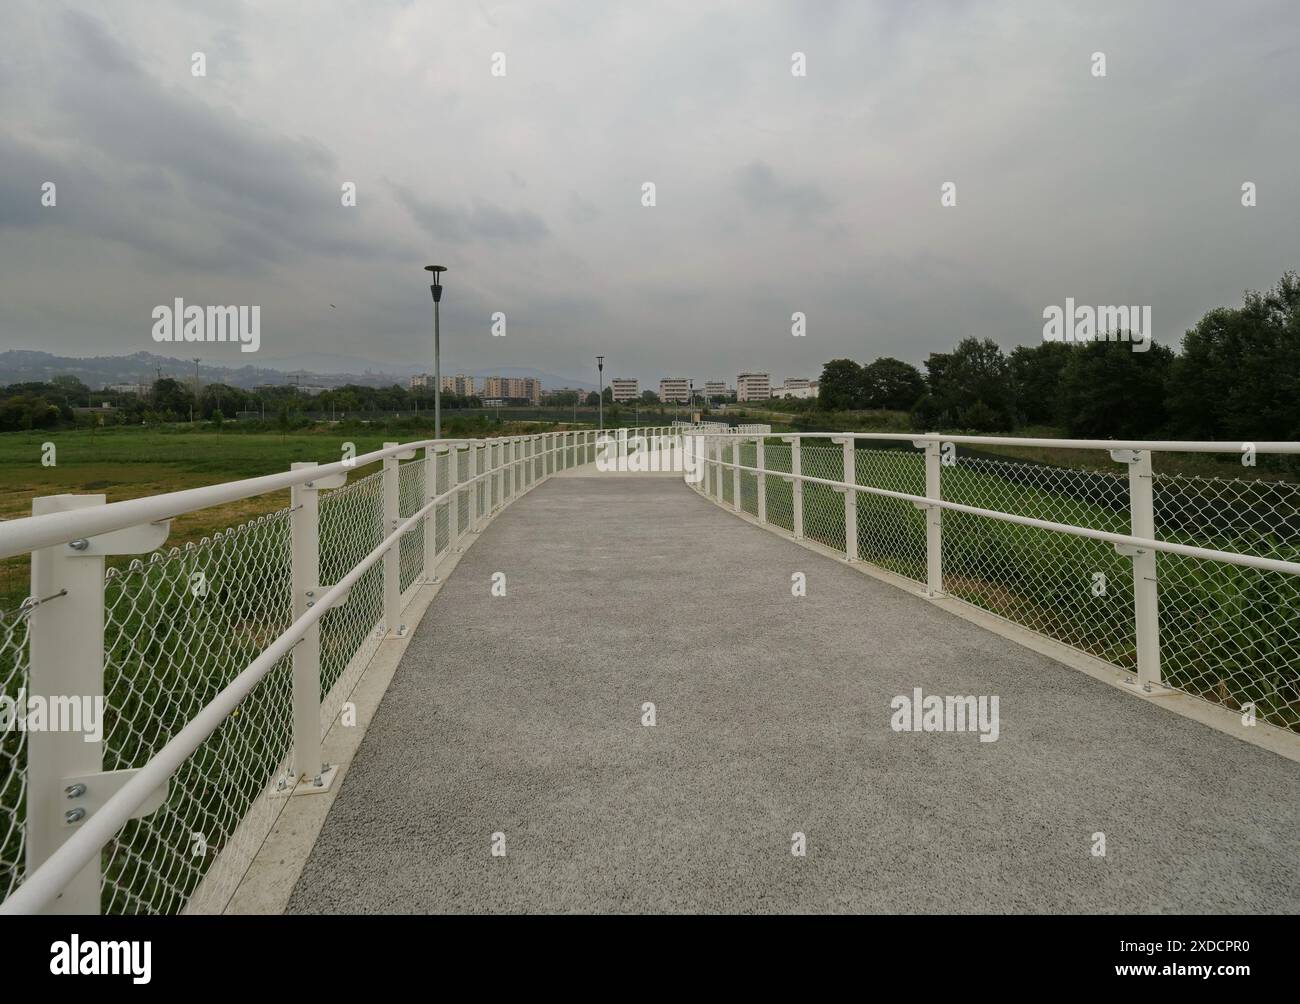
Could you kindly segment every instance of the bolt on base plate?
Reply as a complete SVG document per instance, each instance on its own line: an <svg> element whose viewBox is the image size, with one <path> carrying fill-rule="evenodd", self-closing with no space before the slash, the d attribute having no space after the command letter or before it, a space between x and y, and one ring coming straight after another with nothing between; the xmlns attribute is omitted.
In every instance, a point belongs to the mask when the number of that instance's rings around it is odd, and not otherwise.
<svg viewBox="0 0 1300 1004"><path fill-rule="evenodd" d="M338 774L338 765L332 764L323 765L322 771L319 778L304 778L300 780L291 789L286 778L281 778L273 788L270 793L272 797L283 798L294 796L323 793L329 790Z"/></svg>

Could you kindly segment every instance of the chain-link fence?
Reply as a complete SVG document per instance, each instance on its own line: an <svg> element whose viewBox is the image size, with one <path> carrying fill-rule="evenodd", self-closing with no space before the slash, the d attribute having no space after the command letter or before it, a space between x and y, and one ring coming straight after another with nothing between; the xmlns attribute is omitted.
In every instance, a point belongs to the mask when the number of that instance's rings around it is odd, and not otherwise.
<svg viewBox="0 0 1300 1004"><path fill-rule="evenodd" d="M941 576L938 590L1133 674L1140 670L1133 555L1112 541L954 509L942 511ZM1157 552L1152 574L1158 583L1159 683L1234 710L1253 708L1258 721L1300 732L1300 575L1284 570L1245 567L1219 558ZM943 502L1091 531L1133 536L1129 470L1093 470L967 454L953 449L932 457ZM1155 540L1206 550L1300 563L1300 484L1272 480L1191 477L1156 473L1151 478ZM911 497L902 499L871 492L856 492L856 558L920 583L927 584L926 454L909 444L872 436L857 439L852 454L855 484ZM846 554L845 446L822 437L802 436L788 442L764 439L765 523ZM756 439L709 438L718 483L708 495L749 516L757 516L758 452ZM742 467L739 502L732 488L736 462ZM791 478L795 468L804 476L833 484Z"/></svg>

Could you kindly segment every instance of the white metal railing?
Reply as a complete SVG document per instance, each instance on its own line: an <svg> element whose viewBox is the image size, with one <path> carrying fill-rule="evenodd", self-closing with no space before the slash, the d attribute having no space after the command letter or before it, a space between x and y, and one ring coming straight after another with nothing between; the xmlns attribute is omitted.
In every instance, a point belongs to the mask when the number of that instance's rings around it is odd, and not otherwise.
<svg viewBox="0 0 1300 1004"><path fill-rule="evenodd" d="M674 433L685 431L694 431L718 434L771 435L772 430L770 425L754 423L731 426L726 423L705 421L694 423L676 419L672 424L671 428Z"/></svg>
<svg viewBox="0 0 1300 1004"><path fill-rule="evenodd" d="M300 786L326 785L333 769L321 760L321 741L382 641L406 633L401 614L423 584L438 581L438 566L513 500L562 469L596 461L595 430L394 444L347 462L293 465L287 473L109 504L99 495L34 499L33 516L0 523L0 558L31 551L33 593L17 617L0 619L0 696L33 707L32 699L102 701L104 716L98 738L83 730L6 729L0 736L0 912L116 913L209 911L222 909L288 796ZM182 548L160 551L173 517L289 488L290 506ZM105 568L106 556L150 553L124 567ZM348 484L349 473L377 461L381 470Z"/></svg>
<svg viewBox="0 0 1300 1004"><path fill-rule="evenodd" d="M1147 692L1170 688L1251 714L1254 721L1300 732L1300 485L1284 480L1193 477L1155 473L1152 458L1157 453L1227 454L1253 463L1259 455L1300 455L1300 442L1238 443L1070 440L872 433L806 433L769 437L702 432L686 439L688 448L702 449L704 476L691 487L726 508L840 553L847 562L865 561L918 583L929 596L959 599L1114 665ZM993 446L1105 451L1126 473L1080 470L978 454L978 448Z"/></svg>

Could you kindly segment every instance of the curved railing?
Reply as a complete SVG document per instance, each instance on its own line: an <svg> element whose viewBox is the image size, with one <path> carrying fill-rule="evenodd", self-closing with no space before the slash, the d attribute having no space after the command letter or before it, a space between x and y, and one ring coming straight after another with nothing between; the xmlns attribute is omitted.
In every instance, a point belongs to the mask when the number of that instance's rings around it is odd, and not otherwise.
<svg viewBox="0 0 1300 1004"><path fill-rule="evenodd" d="M433 440L397 444L336 464L296 464L286 473L105 505L104 496L59 496L34 500L34 516L0 523L0 558L31 551L33 594L16 615L0 619L0 696L23 724L0 732L0 912L124 913L222 910L289 795L302 786L328 785L333 769L321 760L321 740L384 640L405 634L404 612L422 585L438 581L439 568L504 507L560 470L596 460L596 431L579 431L483 439ZM291 505L181 548L161 550L174 516L289 489ZM106 556L149 556L106 571ZM376 462L381 469L349 483L351 473Z"/></svg>
<svg viewBox="0 0 1300 1004"><path fill-rule="evenodd" d="M1300 485L1278 478L1204 477L1157 473L1153 454L1226 454L1250 467L1269 455L1300 455L1297 442L1233 443L1069 440L872 433L840 433L749 436L697 430L687 439L704 474L691 487L725 508L852 562L870 563L929 596L959 600L1113 666L1142 691L1177 690L1241 713L1242 720L1300 733ZM1091 470L1009 458L989 449L1033 451L1107 451L1094 464L1114 463L1116 470Z"/></svg>

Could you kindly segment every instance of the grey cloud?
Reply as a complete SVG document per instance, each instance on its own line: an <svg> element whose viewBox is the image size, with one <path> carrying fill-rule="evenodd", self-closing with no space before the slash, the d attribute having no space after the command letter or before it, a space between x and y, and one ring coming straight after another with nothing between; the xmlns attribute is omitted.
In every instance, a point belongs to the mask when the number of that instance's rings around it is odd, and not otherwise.
<svg viewBox="0 0 1300 1004"><path fill-rule="evenodd" d="M776 211L803 216L818 214L831 207L832 202L819 187L812 183L797 184L784 181L778 178L772 168L763 161L756 160L737 171L737 188L747 207L753 210L767 212Z"/></svg>
<svg viewBox="0 0 1300 1004"><path fill-rule="evenodd" d="M393 185L394 195L415 222L437 241L497 241L530 245L550 236L550 231L543 219L529 210L509 210L482 199L475 199L467 206L450 205L421 198L405 185Z"/></svg>

